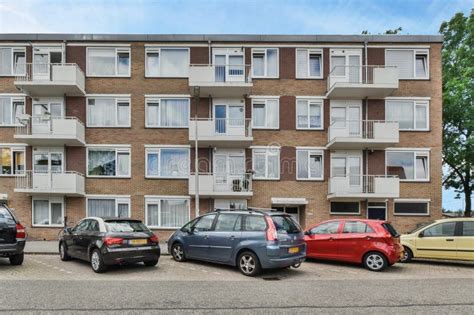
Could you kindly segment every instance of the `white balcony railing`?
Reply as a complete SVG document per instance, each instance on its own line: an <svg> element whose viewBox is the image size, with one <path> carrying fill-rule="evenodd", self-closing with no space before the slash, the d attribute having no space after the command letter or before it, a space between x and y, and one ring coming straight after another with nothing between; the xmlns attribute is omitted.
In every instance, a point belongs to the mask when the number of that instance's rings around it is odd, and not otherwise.
<svg viewBox="0 0 474 315"><path fill-rule="evenodd" d="M252 191L252 173L234 174L199 173L198 175L191 173L189 180L189 193L193 196L196 192L196 176L198 176L199 186L199 194L203 196L229 196L250 195Z"/></svg>
<svg viewBox="0 0 474 315"><path fill-rule="evenodd" d="M251 119L237 118L226 119L218 118L199 118L197 119L191 119L189 128L190 132L190 136L194 138L196 134L196 123L197 125L197 133L198 137L252 137L252 132Z"/></svg>
<svg viewBox="0 0 474 315"><path fill-rule="evenodd" d="M190 67L190 73L189 77L190 83L202 83L206 84L217 83L252 83L251 70L251 65L213 65L191 64Z"/></svg>
<svg viewBox="0 0 474 315"><path fill-rule="evenodd" d="M16 177L15 191L36 194L66 195L77 196L81 196L85 194L85 186L84 175L73 171L58 172L46 171L34 171L28 170Z"/></svg>
<svg viewBox="0 0 474 315"><path fill-rule="evenodd" d="M329 195L333 195L335 197L359 197L388 198L393 197L391 198L399 197L399 179L397 176L389 175L351 175L344 177L333 177L329 178Z"/></svg>
<svg viewBox="0 0 474 315"><path fill-rule="evenodd" d="M398 122L378 120L334 120L329 127L328 138L329 142L341 138L343 139L348 138L356 140L359 139L379 141L398 142L399 136L399 126Z"/></svg>

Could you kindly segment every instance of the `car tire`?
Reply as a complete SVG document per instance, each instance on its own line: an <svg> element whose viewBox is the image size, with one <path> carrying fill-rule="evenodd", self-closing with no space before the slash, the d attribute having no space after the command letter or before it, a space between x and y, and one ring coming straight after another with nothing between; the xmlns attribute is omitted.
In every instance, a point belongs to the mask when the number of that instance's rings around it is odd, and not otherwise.
<svg viewBox="0 0 474 315"><path fill-rule="evenodd" d="M237 265L241 273L247 276L252 277L256 276L261 272L261 268L260 263L258 258L254 253L249 251L244 251L246 252L243 252L238 256Z"/></svg>
<svg viewBox="0 0 474 315"><path fill-rule="evenodd" d="M404 246L404 255L402 259L400 259L400 262L403 263L407 263L411 262L412 258L413 258L413 254L411 250L407 247Z"/></svg>
<svg viewBox="0 0 474 315"><path fill-rule="evenodd" d="M171 254L174 260L178 262L182 262L186 260L186 258L183 245L180 243L174 243L171 248Z"/></svg>
<svg viewBox="0 0 474 315"><path fill-rule="evenodd" d="M15 266L22 265L22 264L24 260L24 253L20 253L22 254L16 254L9 257L10 264Z"/></svg>
<svg viewBox="0 0 474 315"><path fill-rule="evenodd" d="M91 266L94 272L98 273L102 273L106 271L107 269L107 267L104 262L101 254L99 250L98 249L94 249L91 254L90 260Z"/></svg>
<svg viewBox="0 0 474 315"><path fill-rule="evenodd" d="M376 272L384 270L388 265L388 262L386 258L382 253L378 252L370 252L365 255L363 259L363 263L364 267L371 271L376 271Z"/></svg>
<svg viewBox="0 0 474 315"><path fill-rule="evenodd" d="M145 266L150 267L156 266L158 263L158 259L154 259L152 260L148 260L143 262Z"/></svg>
<svg viewBox="0 0 474 315"><path fill-rule="evenodd" d="M59 246L59 250L60 258L62 261L67 261L71 260L71 257L68 255L66 245L65 246L64 242L61 242Z"/></svg>

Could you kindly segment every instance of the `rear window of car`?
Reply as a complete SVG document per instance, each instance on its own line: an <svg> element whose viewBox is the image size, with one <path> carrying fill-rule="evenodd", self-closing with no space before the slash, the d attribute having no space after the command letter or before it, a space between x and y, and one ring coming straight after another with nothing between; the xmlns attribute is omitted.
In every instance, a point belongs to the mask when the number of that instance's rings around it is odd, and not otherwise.
<svg viewBox="0 0 474 315"><path fill-rule="evenodd" d="M0 207L0 222L5 223L14 223L15 221L13 216L12 215L5 207L1 206Z"/></svg>
<svg viewBox="0 0 474 315"><path fill-rule="evenodd" d="M297 224L291 216L285 216L281 215L283 216L271 216L271 217L278 232L285 232L289 234L293 234L302 232L302 231L298 223Z"/></svg>
<svg viewBox="0 0 474 315"><path fill-rule="evenodd" d="M148 231L148 229L142 222L136 221L128 221L118 220L116 221L106 221L105 224L106 228L108 232L141 232Z"/></svg>
<svg viewBox="0 0 474 315"><path fill-rule="evenodd" d="M382 225L386 231L388 231L391 235L393 237L399 237L400 235L392 225L388 223L383 223Z"/></svg>

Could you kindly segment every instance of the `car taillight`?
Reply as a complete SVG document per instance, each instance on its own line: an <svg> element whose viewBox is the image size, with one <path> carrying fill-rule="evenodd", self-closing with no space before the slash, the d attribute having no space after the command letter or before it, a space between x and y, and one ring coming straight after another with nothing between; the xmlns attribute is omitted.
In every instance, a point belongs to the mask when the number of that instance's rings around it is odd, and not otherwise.
<svg viewBox="0 0 474 315"><path fill-rule="evenodd" d="M22 240L26 239L26 232L24 227L19 223L17 223L16 226L16 239L18 240Z"/></svg>
<svg viewBox="0 0 474 315"><path fill-rule="evenodd" d="M107 237L104 240L105 245L107 246L122 245L123 243L123 238Z"/></svg>
<svg viewBox="0 0 474 315"><path fill-rule="evenodd" d="M159 239L158 238L154 233L150 238L150 242L155 243L159 243Z"/></svg>
<svg viewBox="0 0 474 315"><path fill-rule="evenodd" d="M270 216L265 216L265 219L267 223L266 238L267 241L276 241L277 239L277 231L273 221Z"/></svg>

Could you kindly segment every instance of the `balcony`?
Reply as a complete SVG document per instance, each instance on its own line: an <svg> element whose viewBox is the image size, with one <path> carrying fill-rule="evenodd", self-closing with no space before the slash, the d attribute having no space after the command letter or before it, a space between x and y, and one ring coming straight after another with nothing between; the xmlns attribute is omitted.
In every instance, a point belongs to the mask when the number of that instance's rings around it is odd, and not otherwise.
<svg viewBox="0 0 474 315"><path fill-rule="evenodd" d="M58 146L85 146L85 127L83 123L76 118L72 117L56 118L48 116L36 116L32 117L28 115L23 115L20 120L21 125L16 127L14 138L30 145L37 145L41 146L45 145Z"/></svg>
<svg viewBox="0 0 474 315"><path fill-rule="evenodd" d="M329 128L327 148L335 150L340 149L354 149L358 150L366 148L380 149L399 143L399 126L398 122L381 121L371 120L336 120L330 124Z"/></svg>
<svg viewBox="0 0 474 315"><path fill-rule="evenodd" d="M251 119L191 119L189 129L189 141L192 146L195 146L196 135L198 140L198 147L207 147L211 146L216 147L247 147L253 142L251 123Z"/></svg>
<svg viewBox="0 0 474 315"><path fill-rule="evenodd" d="M31 97L38 97L71 96L85 96L85 75L77 64L38 64L26 63L23 74L16 75L14 84L19 89Z"/></svg>
<svg viewBox="0 0 474 315"><path fill-rule="evenodd" d="M223 174L201 173L198 175L199 185L199 196L203 198L213 198L217 197L222 198L249 198L253 195L252 186L252 173L240 174ZM191 174L189 178L189 195L196 195L196 174Z"/></svg>
<svg viewBox="0 0 474 315"><path fill-rule="evenodd" d="M353 99L376 98L383 98L392 94L398 88L399 84L397 67L392 66L335 66L328 75L327 97L333 99Z"/></svg>
<svg viewBox="0 0 474 315"><path fill-rule="evenodd" d="M69 196L75 197L84 196L85 194L85 184L84 175L76 172L66 171L68 172L42 172L29 170L22 175L16 176L16 184L14 192L27 193L31 195Z"/></svg>
<svg viewBox="0 0 474 315"><path fill-rule="evenodd" d="M199 87L201 96L206 97L210 95L215 98L218 97L241 97L244 95L249 95L253 86L251 75L251 69L250 65L191 65L189 72L189 86L191 91L191 95L195 95L194 91L196 87Z"/></svg>
<svg viewBox="0 0 474 315"><path fill-rule="evenodd" d="M399 179L397 176L385 175L351 175L353 176L339 177L333 177L329 178L329 190L328 199L352 198L357 199L399 198Z"/></svg>

